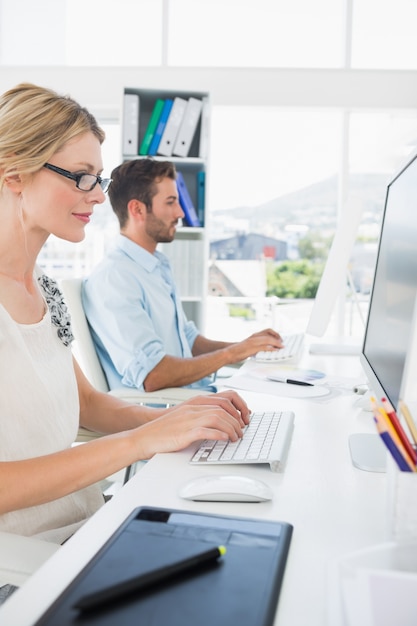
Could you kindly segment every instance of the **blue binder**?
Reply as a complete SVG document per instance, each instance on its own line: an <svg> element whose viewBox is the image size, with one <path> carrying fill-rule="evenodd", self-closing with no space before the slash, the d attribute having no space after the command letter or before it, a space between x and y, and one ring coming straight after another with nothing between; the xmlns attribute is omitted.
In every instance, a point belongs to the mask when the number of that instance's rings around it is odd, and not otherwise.
<svg viewBox="0 0 417 626"><path fill-rule="evenodd" d="M202 225L199 219L193 202L191 198L182 173L179 171L177 171L177 185L179 200L180 204L185 216L185 225L193 227L198 227Z"/></svg>
<svg viewBox="0 0 417 626"><path fill-rule="evenodd" d="M203 170L197 173L197 211L199 220L202 226L204 226L205 216L205 171Z"/></svg>
<svg viewBox="0 0 417 626"><path fill-rule="evenodd" d="M149 148L148 155L156 155L159 144L166 125L173 105L173 99L166 99L160 116L156 130L154 134Z"/></svg>

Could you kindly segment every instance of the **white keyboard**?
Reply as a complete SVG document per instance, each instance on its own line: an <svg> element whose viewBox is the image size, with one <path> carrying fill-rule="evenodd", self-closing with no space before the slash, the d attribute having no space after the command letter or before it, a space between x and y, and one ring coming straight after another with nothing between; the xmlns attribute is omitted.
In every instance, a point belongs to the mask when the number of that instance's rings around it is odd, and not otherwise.
<svg viewBox="0 0 417 626"><path fill-rule="evenodd" d="M275 363L290 360L297 360L301 355L304 343L304 333L295 333L297 334L285 335L282 336L284 344L283 349L268 351L260 351L255 356L256 361L261 362L270 362Z"/></svg>
<svg viewBox="0 0 417 626"><path fill-rule="evenodd" d="M243 437L238 442L207 440L202 442L190 461L193 464L226 464L269 463L272 471L279 471L284 464L291 438L294 422L294 413L290 411L269 411L265 412L256 412L252 414L250 422L245 428Z"/></svg>

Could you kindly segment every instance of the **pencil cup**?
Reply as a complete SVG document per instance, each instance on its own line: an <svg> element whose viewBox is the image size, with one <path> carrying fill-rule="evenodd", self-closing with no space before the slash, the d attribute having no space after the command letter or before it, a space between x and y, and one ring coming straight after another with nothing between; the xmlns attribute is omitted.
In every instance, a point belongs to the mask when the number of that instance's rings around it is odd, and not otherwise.
<svg viewBox="0 0 417 626"><path fill-rule="evenodd" d="M339 575L341 606L345 626L415 626L417 610L417 544L396 544L391 542L374 546L352 553L339 562Z"/></svg>
<svg viewBox="0 0 417 626"><path fill-rule="evenodd" d="M388 526L388 540L400 543L417 543L417 473L400 471L391 457L388 454L387 463L387 500L388 512L387 516Z"/></svg>

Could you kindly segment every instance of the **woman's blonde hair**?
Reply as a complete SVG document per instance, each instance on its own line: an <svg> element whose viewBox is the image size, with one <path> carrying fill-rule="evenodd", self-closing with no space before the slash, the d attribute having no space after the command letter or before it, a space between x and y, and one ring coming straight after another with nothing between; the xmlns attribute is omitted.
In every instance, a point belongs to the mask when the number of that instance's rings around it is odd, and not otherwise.
<svg viewBox="0 0 417 626"><path fill-rule="evenodd" d="M60 95L53 90L28 83L22 83L0 95L0 189L6 176L16 174L27 176L41 169L45 163L71 139L85 132L92 132L101 144L106 136L92 114L68 96Z"/></svg>

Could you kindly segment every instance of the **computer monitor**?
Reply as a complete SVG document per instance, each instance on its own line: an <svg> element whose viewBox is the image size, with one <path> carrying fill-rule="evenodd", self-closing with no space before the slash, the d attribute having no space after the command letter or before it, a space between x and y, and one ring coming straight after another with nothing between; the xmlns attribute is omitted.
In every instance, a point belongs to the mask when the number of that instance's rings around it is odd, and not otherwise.
<svg viewBox="0 0 417 626"><path fill-rule="evenodd" d="M397 410L406 358L411 336L415 301L417 292L417 154L391 181L387 187L385 205L379 240L377 257L363 344L360 359L371 388L376 398L387 397Z"/></svg>
<svg viewBox="0 0 417 626"><path fill-rule="evenodd" d="M408 351L413 335L414 312L417 290L417 154L394 177L388 185L378 247L377 257L363 343L360 356L361 363L368 380L371 392L377 399L386 397L397 410L400 397L402 380ZM351 451L353 463L359 468L362 462L358 461L359 449L364 440L357 437ZM369 466L361 469L372 469L372 444L370 439L360 450L368 460Z"/></svg>

